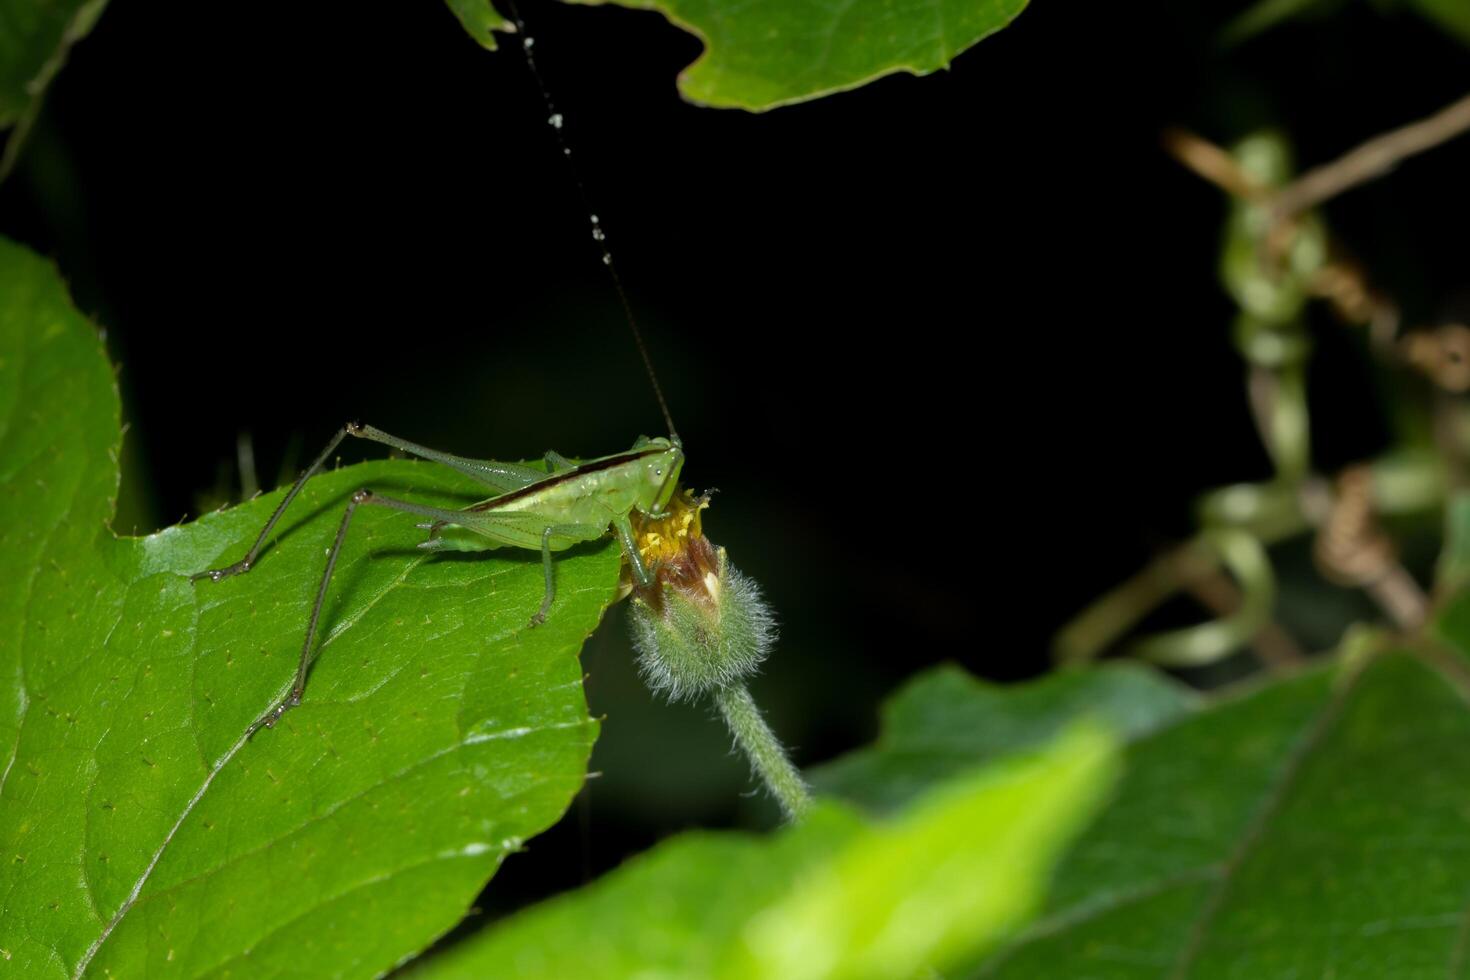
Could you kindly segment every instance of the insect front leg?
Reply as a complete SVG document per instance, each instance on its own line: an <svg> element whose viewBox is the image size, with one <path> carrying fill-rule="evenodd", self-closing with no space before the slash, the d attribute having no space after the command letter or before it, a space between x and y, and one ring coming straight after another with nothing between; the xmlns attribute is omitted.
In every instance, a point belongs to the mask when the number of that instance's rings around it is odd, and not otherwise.
<svg viewBox="0 0 1470 980"><path fill-rule="evenodd" d="M620 541L625 556L629 563L634 579L640 588L646 589L654 585L654 577L643 560L637 545L629 516L625 514L613 519L612 524Z"/></svg>
<svg viewBox="0 0 1470 980"><path fill-rule="evenodd" d="M548 450L544 455L544 461L548 473L555 474L575 469L577 465L553 450Z"/></svg>

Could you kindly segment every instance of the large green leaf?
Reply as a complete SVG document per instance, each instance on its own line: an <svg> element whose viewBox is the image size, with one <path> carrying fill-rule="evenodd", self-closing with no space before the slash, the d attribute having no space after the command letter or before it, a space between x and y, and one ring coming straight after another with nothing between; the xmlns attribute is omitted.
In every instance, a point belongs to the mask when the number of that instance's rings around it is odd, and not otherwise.
<svg viewBox="0 0 1470 980"><path fill-rule="evenodd" d="M686 100L710 106L765 110L859 87L880 77L904 71L921 76L946 67L957 55L1006 26L1026 8L1026 0L701 0L567 0L587 4L615 3L629 8L659 11L671 22L702 39L706 52L680 75L679 88ZM505 27L486 0L447 0L468 31L484 44L490 27Z"/></svg>
<svg viewBox="0 0 1470 980"><path fill-rule="evenodd" d="M413 975L430 980L457 977L567 978L572 977L708 978L902 978L927 965L942 967L987 949L1035 908L1054 858L1093 812L1115 771L1111 737L1098 727L1074 727L1034 755L959 774L930 788L899 815L874 823L835 803L824 804L803 824L764 839L731 833L686 835L667 842L584 890L542 904L423 964Z"/></svg>
<svg viewBox="0 0 1470 980"><path fill-rule="evenodd" d="M0 0L0 130L14 125L32 111L50 80L64 63L69 47L88 33L106 5L106 0Z"/></svg>
<svg viewBox="0 0 1470 980"><path fill-rule="evenodd" d="M764 0L612 0L624 6L660 11L673 23L697 35L707 45L704 54L680 76L680 92L691 101L712 106L759 110L799 102L860 86L877 78L902 71L923 75L948 66L958 54L1008 25L1027 6L1025 0Z"/></svg>
<svg viewBox="0 0 1470 980"><path fill-rule="evenodd" d="M1462 687L1406 652L1357 657L1194 710L1180 711L1167 725L1139 724L1124 754L1124 774L1112 801L1061 861L1042 915L972 975L1003 978L1438 977L1461 975L1470 896L1470 772L1470 714ZM1102 671L1077 679L1052 678L1019 692L1035 727L1063 724L1087 702L1081 690L1093 686L1114 715L1125 706ZM876 794L847 780L854 772L879 771L871 753L818 776L817 783L870 799ZM1001 732L1011 726L993 688L976 683L971 690L972 709L996 712ZM938 689L943 677L914 683L906 697L910 714L923 706L914 695ZM1161 718L1154 694L1137 697L1138 718ZM912 740L900 730L885 733L882 746ZM946 766L955 762L955 742L936 753ZM975 739L974 759L989 752Z"/></svg>
<svg viewBox="0 0 1470 980"><path fill-rule="evenodd" d="M972 767L1016 752L1035 749L1082 716L1099 717L1124 739L1141 736L1193 709L1198 700L1189 690L1145 666L1120 662L1093 671L1063 672L1026 685L999 685L982 681L953 666L933 669L912 679L883 705L881 734L876 744L811 771L809 777L816 792L844 797L876 810L894 809L922 789Z"/></svg>
<svg viewBox="0 0 1470 980"><path fill-rule="evenodd" d="M324 616L325 643L300 707L247 741L242 733L284 693L294 668L308 605L347 494L364 483L427 500L462 500L466 485L423 463L383 462L346 468L313 480L252 573L224 581L193 583L187 574L237 557L279 498L275 494L144 538L116 538L107 527L118 481L119 411L116 388L95 330L71 307L54 269L14 244L0 241L0 781L0 971L23 977L235 975L371 976L421 949L455 922L505 855L557 819L580 784L596 725L587 717L577 653L617 588L618 550L598 545L558 561L559 597L545 626L526 629L543 588L536 556L424 558L412 520L366 508L353 526Z"/></svg>

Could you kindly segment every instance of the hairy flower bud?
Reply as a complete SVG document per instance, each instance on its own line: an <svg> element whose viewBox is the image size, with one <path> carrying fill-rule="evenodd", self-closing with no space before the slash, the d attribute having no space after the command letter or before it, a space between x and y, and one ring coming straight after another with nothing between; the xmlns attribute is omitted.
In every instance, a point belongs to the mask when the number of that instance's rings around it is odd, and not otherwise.
<svg viewBox="0 0 1470 980"><path fill-rule="evenodd" d="M650 688L675 700L707 695L721 714L735 741L790 820L800 819L812 802L801 775L757 707L744 681L768 655L775 638L774 617L755 583L730 566L725 550L712 545L702 534L700 514L709 501L684 489L673 496L662 517L633 514L638 559L653 572L653 582L640 587L629 569L624 585L633 598L629 619L642 673Z"/></svg>
<svg viewBox="0 0 1470 980"><path fill-rule="evenodd" d="M723 548L718 548L702 536L699 514L709 501L685 491L674 498L664 518L643 520L637 530L641 557L655 570L655 583L647 589L634 587L630 618L634 644L645 681L654 690L676 700L695 697L733 684L751 675L768 654L775 640L775 620L757 585L731 565Z"/></svg>

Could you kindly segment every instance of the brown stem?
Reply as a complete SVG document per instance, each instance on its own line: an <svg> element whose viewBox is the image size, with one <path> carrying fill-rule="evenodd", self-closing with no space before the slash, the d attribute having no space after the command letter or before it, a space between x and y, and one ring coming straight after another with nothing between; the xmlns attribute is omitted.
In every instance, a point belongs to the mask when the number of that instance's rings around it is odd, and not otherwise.
<svg viewBox="0 0 1470 980"><path fill-rule="evenodd" d="M1374 137L1333 161L1308 171L1274 196L1272 206L1279 217L1284 218L1307 211L1347 190L1388 173L1405 159L1450 140L1470 129L1470 95L1466 95L1433 115Z"/></svg>
<svg viewBox="0 0 1470 980"><path fill-rule="evenodd" d="M1164 132L1162 139L1164 147L1177 161L1200 177L1233 195L1248 199L1259 197L1263 189L1246 174L1229 152L1197 135L1182 129L1172 128Z"/></svg>

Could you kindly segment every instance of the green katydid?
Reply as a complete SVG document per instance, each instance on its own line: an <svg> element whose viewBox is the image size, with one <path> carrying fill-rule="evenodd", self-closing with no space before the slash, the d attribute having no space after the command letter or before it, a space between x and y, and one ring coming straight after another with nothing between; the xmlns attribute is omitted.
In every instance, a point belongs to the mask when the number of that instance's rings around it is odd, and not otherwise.
<svg viewBox="0 0 1470 980"><path fill-rule="evenodd" d="M287 711L301 703L312 661L320 617L337 562L354 515L360 506L380 506L426 519L427 538L419 547L434 551L484 551L507 547L541 551L545 585L541 606L529 620L532 628L546 620L555 595L554 553L613 533L618 537L634 583L633 633L641 668L651 687L674 698L709 695L754 767L791 818L802 814L810 801L804 784L748 693L744 679L760 665L774 640L773 619L757 587L728 563L725 552L703 538L697 516L708 500L678 490L684 454L677 436L640 439L626 452L575 463L549 451L544 468L449 455L355 422L340 429L282 499L243 558L227 566L198 573L193 578L216 581L252 570L272 531L303 488L347 435L372 441L451 468L497 491L496 495L460 510L428 506L359 489L348 498L311 609L295 676L284 698L253 724L249 732L273 727Z"/></svg>
<svg viewBox="0 0 1470 980"><path fill-rule="evenodd" d="M356 490L346 506L314 601L294 681L285 698L256 723L270 728L302 699L319 620L336 563L357 507L381 506L428 519L428 538L419 546L428 550L481 551L509 547L541 551L546 587L539 610L530 618L532 627L545 621L556 593L553 554L615 532L637 583L644 590L654 586L654 578L635 543L631 514L662 518L677 486L684 455L676 436L640 439L626 452L574 464L553 451L545 454L546 471L523 465L458 457L404 440L369 425L352 422L340 429L312 464L298 478L259 533L246 555L231 565L198 573L194 578L216 581L251 570L274 528L309 479L321 469L344 438L351 436L377 442L453 469L497 491L496 495L458 511L375 494L369 487Z"/></svg>

